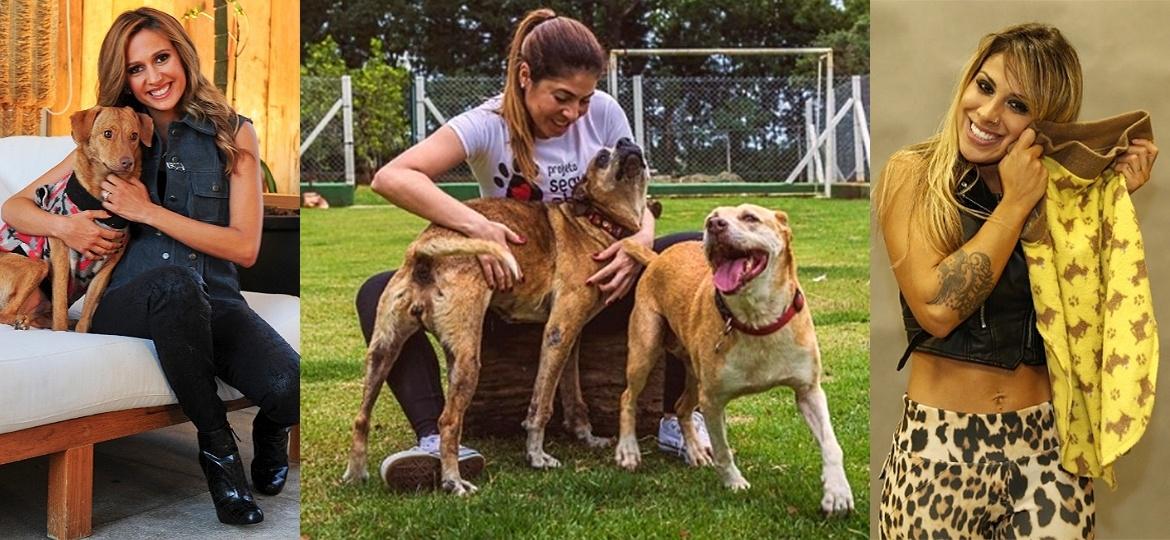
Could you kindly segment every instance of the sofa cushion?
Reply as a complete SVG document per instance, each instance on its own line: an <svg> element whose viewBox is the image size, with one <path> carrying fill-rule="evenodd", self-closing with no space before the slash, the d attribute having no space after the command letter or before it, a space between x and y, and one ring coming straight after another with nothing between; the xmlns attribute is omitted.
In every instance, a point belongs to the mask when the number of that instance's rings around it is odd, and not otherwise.
<svg viewBox="0 0 1170 540"><path fill-rule="evenodd" d="M150 340L117 336L36 330L17 331L6 325L0 327L0 434L64 420L112 411L177 403L175 397L163 375ZM299 352L299 299L294 296L245 292L244 296L256 312L271 325ZM240 392L217 380L221 399L241 398Z"/></svg>
<svg viewBox="0 0 1170 540"><path fill-rule="evenodd" d="M0 138L0 204L12 195L55 166L72 150L77 146L70 136L46 137L22 136Z"/></svg>

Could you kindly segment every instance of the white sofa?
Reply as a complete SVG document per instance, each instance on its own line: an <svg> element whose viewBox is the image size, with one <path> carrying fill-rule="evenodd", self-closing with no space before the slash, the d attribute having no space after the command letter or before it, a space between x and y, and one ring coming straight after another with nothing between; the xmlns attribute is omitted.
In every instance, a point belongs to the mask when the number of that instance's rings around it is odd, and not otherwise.
<svg viewBox="0 0 1170 540"><path fill-rule="evenodd" d="M92 484L92 444L186 421L163 375L151 341L127 337L42 330L18 330L0 324L0 465L33 457L50 454L49 535L58 538L78 538L90 535ZM0 201L4 201L59 162L75 145L70 137L0 137ZM299 297L247 292L243 293L249 304L299 352ZM249 406L236 389L219 381L219 394L233 409ZM82 300L71 309L71 317L77 319Z"/></svg>

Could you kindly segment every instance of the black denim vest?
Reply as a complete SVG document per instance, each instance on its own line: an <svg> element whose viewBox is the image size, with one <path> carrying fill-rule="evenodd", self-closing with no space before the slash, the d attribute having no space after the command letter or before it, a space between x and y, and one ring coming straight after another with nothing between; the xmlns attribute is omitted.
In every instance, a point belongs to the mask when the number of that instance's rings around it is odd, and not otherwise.
<svg viewBox="0 0 1170 540"><path fill-rule="evenodd" d="M909 345L897 367L900 371L912 351L916 350L944 357L1007 369L1014 369L1020 365L1044 365L1045 357L1042 339L1036 326L1036 318L1022 245L1018 241L997 283L981 307L944 338L933 337L919 325L903 296L899 295ZM961 180L956 191L956 198L964 207L990 213L998 205L998 198L973 171ZM961 211L964 243L973 237L985 221Z"/></svg>
<svg viewBox="0 0 1170 540"><path fill-rule="evenodd" d="M229 225L230 176L224 172L222 156L215 144L215 129L212 123L185 115L182 119L172 122L168 128L168 147L162 155L157 152L162 146L159 133L155 133L152 147L144 149L142 180L148 189L152 201L169 210L193 219L221 226ZM204 254L185 245L154 228L140 223L130 223L127 251L115 269L109 287L117 289L145 271L166 266L187 266L203 279L210 297L228 299L241 299L235 263ZM161 168L166 174L165 193L158 193L158 176ZM240 125L249 119L239 115Z"/></svg>

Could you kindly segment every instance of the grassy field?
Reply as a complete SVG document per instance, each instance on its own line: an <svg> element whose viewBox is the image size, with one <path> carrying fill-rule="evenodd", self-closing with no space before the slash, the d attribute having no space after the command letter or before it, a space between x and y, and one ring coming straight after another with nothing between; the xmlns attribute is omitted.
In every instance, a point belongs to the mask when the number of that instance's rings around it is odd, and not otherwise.
<svg viewBox="0 0 1170 540"><path fill-rule="evenodd" d="M820 454L787 389L781 388L733 401L728 409L730 438L739 467L753 487L746 493L732 494L721 487L713 469L690 469L674 458L655 453L646 456L638 473L627 473L614 466L612 448L591 451L562 436L551 423L547 447L565 466L549 472L531 471L524 462L522 438L466 439L488 458L486 472L475 481L481 491L466 501L440 493L403 495L385 490L377 477L377 464L388 454L414 445L413 434L389 391L384 391L375 411L369 446L371 481L357 486L339 484L348 452L351 422L360 401L364 348L353 306L355 290L368 275L397 266L406 245L424 226L423 221L387 205L302 211L302 534L309 538L494 538L599 537L606 538L753 537L776 538L864 538L868 536L868 202L780 198L666 199L658 233L699 229L706 213L715 206L752 202L789 212L800 278L816 321L826 373L825 389L857 505L856 514L840 520L820 517ZM655 447L652 436L641 441L644 452ZM364 190L357 197L358 203L375 201Z"/></svg>

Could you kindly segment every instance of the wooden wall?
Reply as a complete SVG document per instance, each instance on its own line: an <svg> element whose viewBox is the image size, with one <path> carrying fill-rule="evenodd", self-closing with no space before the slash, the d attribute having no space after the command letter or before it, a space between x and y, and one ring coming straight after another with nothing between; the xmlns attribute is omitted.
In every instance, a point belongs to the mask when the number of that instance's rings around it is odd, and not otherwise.
<svg viewBox="0 0 1170 540"><path fill-rule="evenodd" d="M234 31L238 24L242 48L233 40L229 40L229 74L228 97L238 112L254 120L260 140L261 156L271 168L280 193L297 193L299 189L299 3L287 1L239 0L244 16L236 17L229 1L229 27ZM70 131L68 116L71 112L92 106L96 101L98 56L102 40L117 14L142 6L149 6L169 13L179 18L192 38L200 55L201 70L210 81L214 79L214 2L210 0L61 0L59 36L66 36L67 23L72 37L72 100L69 89L70 75L66 59L69 52L66 39L59 39L58 88L52 110L68 109L65 114L51 117L49 131L50 135L67 135ZM193 10L201 10L203 15L183 17Z"/></svg>

